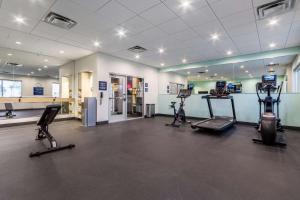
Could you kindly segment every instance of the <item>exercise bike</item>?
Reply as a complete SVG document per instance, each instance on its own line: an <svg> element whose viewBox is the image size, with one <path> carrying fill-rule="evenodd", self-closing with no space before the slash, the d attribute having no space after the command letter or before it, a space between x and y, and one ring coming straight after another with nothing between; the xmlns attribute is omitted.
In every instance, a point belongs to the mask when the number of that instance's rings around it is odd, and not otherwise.
<svg viewBox="0 0 300 200"><path fill-rule="evenodd" d="M277 75L262 75L262 83L257 83L256 88L256 92L258 97L259 107L259 121L257 127L259 134L259 139L253 139L253 142L257 143L261 143L267 145L282 146L283 148L286 144L282 132L284 132L279 115L279 107L280 99L283 83L277 87ZM263 99L261 97L258 92L266 92L267 96ZM271 92L277 92L277 98L273 98L271 95ZM262 114L262 104L264 107L264 111ZM276 104L276 115L274 108ZM278 133L281 132L281 134Z"/></svg>
<svg viewBox="0 0 300 200"><path fill-rule="evenodd" d="M176 108L176 102L171 102L170 108L174 109L173 110L173 114L174 118L172 123L168 124L165 125L168 126L179 127L182 125L190 122L186 120L186 117L184 109L184 105L185 99L189 97L191 94L191 90L187 89L180 89L179 93L177 97L181 99L180 104L178 110Z"/></svg>

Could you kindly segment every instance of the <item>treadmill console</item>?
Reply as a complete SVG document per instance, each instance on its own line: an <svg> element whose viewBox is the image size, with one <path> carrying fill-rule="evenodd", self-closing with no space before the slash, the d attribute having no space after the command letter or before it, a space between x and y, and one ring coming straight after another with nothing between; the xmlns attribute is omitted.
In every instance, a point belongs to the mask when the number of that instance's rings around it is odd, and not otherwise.
<svg viewBox="0 0 300 200"><path fill-rule="evenodd" d="M178 94L177 98L186 98L190 96L191 94L191 90L189 89L180 89L179 93Z"/></svg>
<svg viewBox="0 0 300 200"><path fill-rule="evenodd" d="M215 90L211 90L210 94L214 96L227 96L229 94L227 90L227 86L226 88L227 82L225 81L218 81L216 82L216 86Z"/></svg>

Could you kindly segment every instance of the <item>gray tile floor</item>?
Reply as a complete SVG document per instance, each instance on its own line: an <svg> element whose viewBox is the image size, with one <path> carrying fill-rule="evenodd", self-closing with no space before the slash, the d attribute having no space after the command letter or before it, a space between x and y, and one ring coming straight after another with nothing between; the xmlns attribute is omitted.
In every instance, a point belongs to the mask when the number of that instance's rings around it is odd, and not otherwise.
<svg viewBox="0 0 300 200"><path fill-rule="evenodd" d="M255 130L252 126L240 125L222 135L195 132L188 127L180 128L165 127L165 123L172 119L159 117L154 119L141 119L89 128L81 127L79 121L70 121L56 122L49 129L61 144L74 143L78 146L74 149L46 155L39 158L29 159L28 154L44 147L41 143L34 141L35 133L35 125L20 126L0 129L0 200L7 200L54 200L71 199L69 200L94 200L201 200L211 199L222 200L254 200L258 199L265 200L287 200L300 199L300 132L292 131L287 131L288 149L281 149L254 144L250 141L255 135Z"/></svg>

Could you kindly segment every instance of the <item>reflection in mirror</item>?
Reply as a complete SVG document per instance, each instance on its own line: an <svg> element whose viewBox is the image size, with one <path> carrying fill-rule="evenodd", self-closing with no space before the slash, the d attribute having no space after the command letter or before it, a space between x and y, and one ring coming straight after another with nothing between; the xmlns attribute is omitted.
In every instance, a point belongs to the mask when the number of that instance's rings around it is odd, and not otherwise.
<svg viewBox="0 0 300 200"><path fill-rule="evenodd" d="M69 94L71 89L70 86L72 81L72 77L67 77L69 86L68 84L61 87L60 81L64 84L66 83L66 79L59 80L59 67L69 61L64 59L46 56L23 51L4 48L0 48L0 115L0 119L5 119L7 124L9 120L24 118L27 118L40 116L46 106L54 103L61 104L62 108L61 113L68 114L72 113L69 106L72 96ZM68 98L63 100L59 97ZM8 112L13 114L8 116ZM8 110L6 106L10 107Z"/></svg>
<svg viewBox="0 0 300 200"><path fill-rule="evenodd" d="M296 92L292 90L293 79L292 81L293 75L292 65L297 55L293 55L291 56L284 56L272 58L264 59L253 60L245 62L204 67L200 67L196 69L188 70L183 70L178 73L188 75L188 80L189 84L194 84L194 89L193 94L200 94L207 93L215 87L216 81L223 80L227 81L227 86L228 90L232 93L256 93L256 84L261 81L263 75L277 75L277 85L283 83L282 92L287 93Z"/></svg>

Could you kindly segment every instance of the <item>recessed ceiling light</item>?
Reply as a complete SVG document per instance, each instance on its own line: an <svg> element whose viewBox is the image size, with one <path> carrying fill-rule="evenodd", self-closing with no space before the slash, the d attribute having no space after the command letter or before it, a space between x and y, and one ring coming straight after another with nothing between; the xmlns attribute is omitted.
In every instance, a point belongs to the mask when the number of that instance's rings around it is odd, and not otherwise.
<svg viewBox="0 0 300 200"><path fill-rule="evenodd" d="M38 71L42 71L42 69L40 68L38 68Z"/></svg>
<svg viewBox="0 0 300 200"><path fill-rule="evenodd" d="M206 69L205 72L208 72L210 70Z"/></svg>
<svg viewBox="0 0 300 200"><path fill-rule="evenodd" d="M219 39L219 37L218 33L213 33L215 34L211 34L211 39L214 40L214 41Z"/></svg>
<svg viewBox="0 0 300 200"><path fill-rule="evenodd" d="M48 62L48 59L44 59L44 62Z"/></svg>
<svg viewBox="0 0 300 200"><path fill-rule="evenodd" d="M248 69L247 71L246 69L245 73L249 73Z"/></svg>
<svg viewBox="0 0 300 200"><path fill-rule="evenodd" d="M163 48L159 48L158 51L161 55L162 54L165 52L165 49Z"/></svg>
<svg viewBox="0 0 300 200"><path fill-rule="evenodd" d="M45 65L44 68L48 68L49 67Z"/></svg>
<svg viewBox="0 0 300 200"><path fill-rule="evenodd" d="M206 77L206 80L208 80L208 77Z"/></svg>
<svg viewBox="0 0 300 200"><path fill-rule="evenodd" d="M25 19L21 16L15 16L14 22L15 22L19 24L25 24Z"/></svg>
<svg viewBox="0 0 300 200"><path fill-rule="evenodd" d="M278 19L273 19L269 20L269 21L268 25L273 26L278 24Z"/></svg>
<svg viewBox="0 0 300 200"><path fill-rule="evenodd" d="M228 55L232 55L233 52L230 50L229 50L225 53Z"/></svg>
<svg viewBox="0 0 300 200"><path fill-rule="evenodd" d="M186 63L188 61L186 59L182 59L182 63Z"/></svg>
<svg viewBox="0 0 300 200"><path fill-rule="evenodd" d="M217 76L219 74L215 73L214 76Z"/></svg>
<svg viewBox="0 0 300 200"><path fill-rule="evenodd" d="M14 42L18 45L19 45L23 44L19 41Z"/></svg>
<svg viewBox="0 0 300 200"><path fill-rule="evenodd" d="M135 57L136 59L140 59L140 55L138 54L136 54Z"/></svg>
<svg viewBox="0 0 300 200"><path fill-rule="evenodd" d="M59 51L60 54L64 54L64 51L62 50Z"/></svg>
<svg viewBox="0 0 300 200"><path fill-rule="evenodd" d="M94 45L95 47L99 47L100 46L100 42L96 41L95 40Z"/></svg>
<svg viewBox="0 0 300 200"><path fill-rule="evenodd" d="M34 72L31 72L31 74L34 74Z"/></svg>
<svg viewBox="0 0 300 200"><path fill-rule="evenodd" d="M165 64L163 63L159 64L162 66L165 66Z"/></svg>
<svg viewBox="0 0 300 200"><path fill-rule="evenodd" d="M28 73L27 76L30 76L32 74Z"/></svg>
<svg viewBox="0 0 300 200"><path fill-rule="evenodd" d="M244 69L244 65L241 65L240 68L243 69Z"/></svg>
<svg viewBox="0 0 300 200"><path fill-rule="evenodd" d="M273 62L268 63L271 65L272 65L275 63Z"/></svg>
<svg viewBox="0 0 300 200"><path fill-rule="evenodd" d="M202 76L198 75L196 76L199 78Z"/></svg>
<svg viewBox="0 0 300 200"><path fill-rule="evenodd" d="M191 1L189 0L181 0L179 7L183 9L184 10L191 8Z"/></svg>
<svg viewBox="0 0 300 200"><path fill-rule="evenodd" d="M9 53L6 55L11 56L14 54Z"/></svg>
<svg viewBox="0 0 300 200"><path fill-rule="evenodd" d="M273 42L269 44L269 47L272 48L276 47L276 43L273 43Z"/></svg>
<svg viewBox="0 0 300 200"><path fill-rule="evenodd" d="M222 76L219 78L223 79L225 77Z"/></svg>
<svg viewBox="0 0 300 200"><path fill-rule="evenodd" d="M125 37L126 37L127 30L125 30L125 29L121 27L121 29L120 27L117 31L117 36L121 39Z"/></svg>
<svg viewBox="0 0 300 200"><path fill-rule="evenodd" d="M190 74L189 70L187 73L188 74Z"/></svg>

